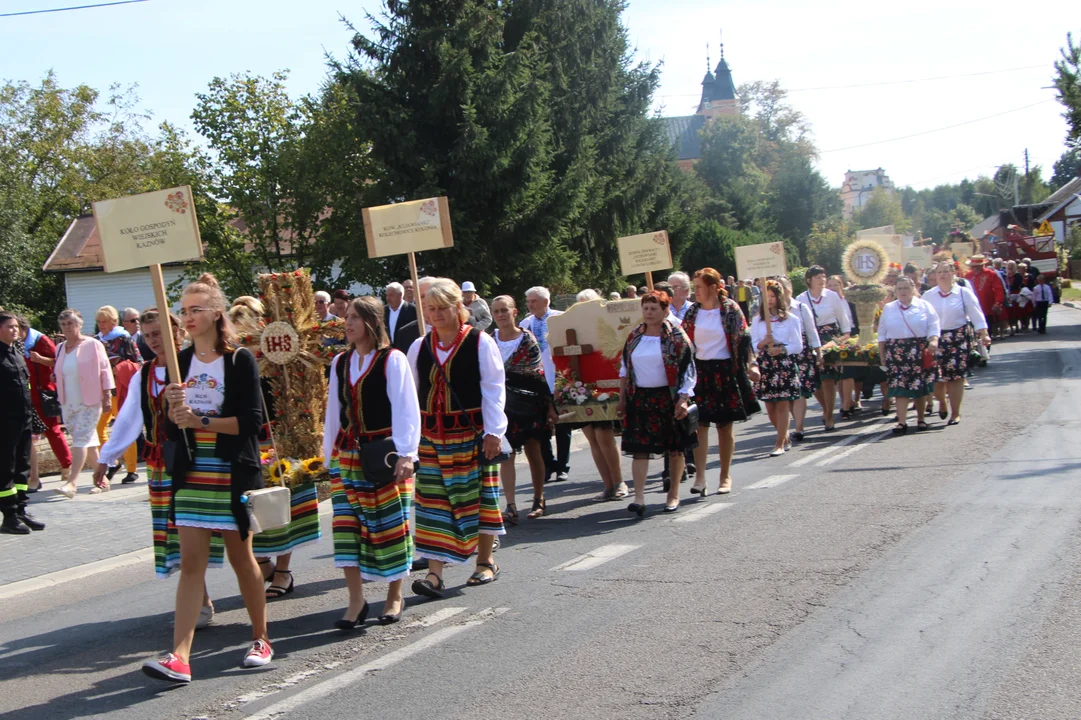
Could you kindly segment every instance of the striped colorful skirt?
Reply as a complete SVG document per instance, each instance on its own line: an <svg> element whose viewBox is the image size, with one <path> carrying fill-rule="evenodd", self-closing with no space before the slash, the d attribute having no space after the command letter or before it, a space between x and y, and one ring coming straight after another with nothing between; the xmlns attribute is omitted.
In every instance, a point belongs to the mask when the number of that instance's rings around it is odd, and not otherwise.
<svg viewBox="0 0 1081 720"><path fill-rule="evenodd" d="M174 498L175 525L204 528L214 530L239 530L237 523L231 507L231 471L229 461L214 456L216 433L200 430L194 430L195 444L191 466L186 475L184 487L176 491Z"/></svg>
<svg viewBox="0 0 1081 720"><path fill-rule="evenodd" d="M319 519L318 494L315 483L306 483L291 488L290 524L286 527L262 532L253 536L253 554L258 558L274 557L290 553L304 545L316 542L322 537Z"/></svg>
<svg viewBox="0 0 1081 720"><path fill-rule="evenodd" d="M357 450L342 450L332 462L332 490L334 562L338 568L358 567L363 580L392 582L403 579L409 575L414 553L414 543L410 529L410 517L413 501L413 479L400 483L395 482L378 489L365 479Z"/></svg>
<svg viewBox="0 0 1081 720"><path fill-rule="evenodd" d="M416 480L416 553L418 557L450 563L466 563L475 551L479 534L504 535L505 531L499 506L500 490L498 467L484 461L481 442L468 427L463 431L446 431L442 437L435 436L427 430L422 431L419 453L420 465Z"/></svg>
<svg viewBox="0 0 1081 720"><path fill-rule="evenodd" d="M155 467L148 464L148 486L152 521L155 574L160 578L166 578L180 566L180 548L178 530L170 519L171 488L173 483L162 467ZM209 564L212 567L222 567L224 563L224 543L220 533L214 532L211 537Z"/></svg>

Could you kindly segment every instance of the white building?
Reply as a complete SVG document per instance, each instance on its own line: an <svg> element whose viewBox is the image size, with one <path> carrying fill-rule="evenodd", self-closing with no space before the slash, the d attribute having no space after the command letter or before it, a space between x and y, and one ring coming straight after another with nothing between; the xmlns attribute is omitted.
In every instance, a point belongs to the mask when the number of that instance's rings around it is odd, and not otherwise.
<svg viewBox="0 0 1081 720"><path fill-rule="evenodd" d="M875 188L881 187L892 194L896 192L894 185L881 167L873 170L855 171L846 171L845 180L841 188L841 195L843 202L843 215L845 219L850 219L855 211L862 208L870 197Z"/></svg>

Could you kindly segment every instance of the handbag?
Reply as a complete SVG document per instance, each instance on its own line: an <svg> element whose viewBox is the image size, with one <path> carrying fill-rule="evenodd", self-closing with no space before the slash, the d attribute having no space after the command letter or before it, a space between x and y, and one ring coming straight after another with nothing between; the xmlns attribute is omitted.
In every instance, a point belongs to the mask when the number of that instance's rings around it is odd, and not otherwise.
<svg viewBox="0 0 1081 720"><path fill-rule="evenodd" d="M547 404L547 395L539 392L522 387L508 384L506 388L505 413L509 419L513 418L523 424L531 421L541 414Z"/></svg>
<svg viewBox="0 0 1081 720"><path fill-rule="evenodd" d="M687 409L687 415L683 418L676 421L678 429L684 437L688 438L693 436L697 436L699 425L699 406L695 403L689 405Z"/></svg>
<svg viewBox="0 0 1081 720"><path fill-rule="evenodd" d="M387 437L358 445L362 469L366 481L372 483L376 489L381 489L396 482L395 473L399 458L393 438Z"/></svg>
<svg viewBox="0 0 1081 720"><path fill-rule="evenodd" d="M432 351L429 343L425 340L424 345L433 361L435 367L444 383L450 391L453 401L464 410L464 405L458 397L453 387L449 382L442 367ZM507 440L504 436L501 440L501 452L492 459L481 458L481 465L497 465L511 458L512 451ZM474 423L470 414L464 413L476 437L477 441L483 445L483 435Z"/></svg>
<svg viewBox="0 0 1081 720"><path fill-rule="evenodd" d="M44 416L52 418L62 417L62 408L58 398L58 392L54 390L41 389L40 393L41 403Z"/></svg>
<svg viewBox="0 0 1081 720"><path fill-rule="evenodd" d="M921 357L921 368L925 370L933 368L935 365L935 353L928 347L924 347ZM901 317L906 326L913 335L914 339L918 339L919 338L908 322L903 310L901 310Z"/></svg>
<svg viewBox="0 0 1081 720"><path fill-rule="evenodd" d="M291 494L288 488L280 486L248 491L241 496L241 500L248 512L251 533L256 534L269 530L280 529L289 526L291 519Z"/></svg>

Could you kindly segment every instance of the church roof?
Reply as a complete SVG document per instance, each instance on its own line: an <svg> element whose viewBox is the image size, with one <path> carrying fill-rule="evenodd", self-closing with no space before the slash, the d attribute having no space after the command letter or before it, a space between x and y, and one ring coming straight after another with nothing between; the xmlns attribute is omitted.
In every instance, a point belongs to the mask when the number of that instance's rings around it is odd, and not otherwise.
<svg viewBox="0 0 1081 720"><path fill-rule="evenodd" d="M708 101L732 100L736 99L735 87L731 71L726 61L722 56L711 78L707 73L707 80L703 80L703 102Z"/></svg>
<svg viewBox="0 0 1081 720"><path fill-rule="evenodd" d="M676 148L678 160L699 159L701 155L699 131L704 127L707 118L702 115L690 115L692 116L670 117L662 118L666 132L672 145Z"/></svg>

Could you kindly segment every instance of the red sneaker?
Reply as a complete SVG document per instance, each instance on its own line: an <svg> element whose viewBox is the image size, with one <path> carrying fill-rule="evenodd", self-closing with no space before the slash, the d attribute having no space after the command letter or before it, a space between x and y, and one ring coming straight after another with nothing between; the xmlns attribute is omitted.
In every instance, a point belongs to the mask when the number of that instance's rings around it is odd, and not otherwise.
<svg viewBox="0 0 1081 720"><path fill-rule="evenodd" d="M173 653L168 653L165 657L158 660L151 660L143 663L142 669L145 674L153 678L179 683L191 683L190 665L181 661Z"/></svg>
<svg viewBox="0 0 1081 720"><path fill-rule="evenodd" d="M273 651L269 643L261 640L254 640L243 661L243 667L257 667L264 666L271 662L273 655Z"/></svg>

